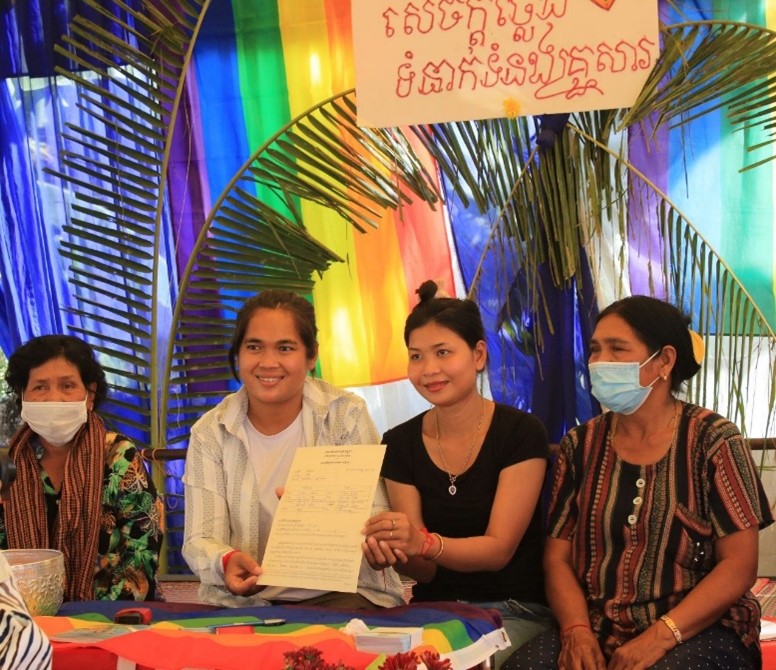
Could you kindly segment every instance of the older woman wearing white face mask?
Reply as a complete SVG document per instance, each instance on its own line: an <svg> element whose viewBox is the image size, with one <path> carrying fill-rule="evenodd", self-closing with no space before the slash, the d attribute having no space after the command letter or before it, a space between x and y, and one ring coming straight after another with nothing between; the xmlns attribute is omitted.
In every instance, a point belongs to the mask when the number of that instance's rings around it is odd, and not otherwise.
<svg viewBox="0 0 776 670"><path fill-rule="evenodd" d="M67 575L66 600L117 599L144 600L154 597L154 578L162 535L161 504L135 445L125 437L108 431L94 410L107 394L105 375L90 346L72 336L50 335L31 339L9 357L6 381L18 398L24 423L9 443L9 453L17 465L17 479L6 504L0 507L0 548L55 548L64 553Z"/></svg>

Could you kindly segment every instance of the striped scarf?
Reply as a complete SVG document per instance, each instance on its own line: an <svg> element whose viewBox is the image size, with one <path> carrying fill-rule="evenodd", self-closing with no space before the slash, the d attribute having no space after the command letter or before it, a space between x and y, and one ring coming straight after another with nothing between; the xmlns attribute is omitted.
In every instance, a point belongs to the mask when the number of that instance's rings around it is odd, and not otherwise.
<svg viewBox="0 0 776 670"><path fill-rule="evenodd" d="M49 538L46 505L40 467L32 444L35 434L26 424L16 433L9 446L9 455L17 465L17 479L10 491L5 513L9 548L53 548L62 551L67 575L65 600L93 600L99 532L101 525L106 431L103 422L95 413L90 411L85 425L76 435L67 458L53 540Z"/></svg>

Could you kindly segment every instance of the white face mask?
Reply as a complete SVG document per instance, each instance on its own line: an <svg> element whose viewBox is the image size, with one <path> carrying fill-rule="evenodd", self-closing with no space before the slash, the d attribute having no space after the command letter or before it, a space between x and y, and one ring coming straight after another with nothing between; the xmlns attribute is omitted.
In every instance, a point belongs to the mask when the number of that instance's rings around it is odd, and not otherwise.
<svg viewBox="0 0 776 670"><path fill-rule="evenodd" d="M81 427L86 423L88 392L86 398L82 401L58 402L35 402L22 400L21 417L34 432L51 445L56 446L62 446L70 442Z"/></svg>

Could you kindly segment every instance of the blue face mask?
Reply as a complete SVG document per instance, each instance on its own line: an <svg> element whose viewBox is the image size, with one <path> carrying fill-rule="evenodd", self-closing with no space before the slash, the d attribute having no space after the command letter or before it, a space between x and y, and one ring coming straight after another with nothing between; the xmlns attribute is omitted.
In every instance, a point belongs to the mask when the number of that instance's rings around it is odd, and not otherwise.
<svg viewBox="0 0 776 670"><path fill-rule="evenodd" d="M601 404L608 409L619 413L629 415L636 411L646 400L651 391L652 387L659 377L646 387L640 385L639 370L657 355L660 349L653 354L642 364L635 362L594 362L589 364L592 393Z"/></svg>

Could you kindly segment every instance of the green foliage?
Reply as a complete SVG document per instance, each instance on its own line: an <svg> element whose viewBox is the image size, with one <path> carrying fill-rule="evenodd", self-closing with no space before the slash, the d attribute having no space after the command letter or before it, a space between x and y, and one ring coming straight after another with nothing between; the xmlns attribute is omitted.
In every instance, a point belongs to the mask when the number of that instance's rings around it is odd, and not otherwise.
<svg viewBox="0 0 776 670"><path fill-rule="evenodd" d="M4 449L10 439L16 431L21 421L15 398L5 381L5 376L7 368L7 359L1 350L0 352L0 449Z"/></svg>

